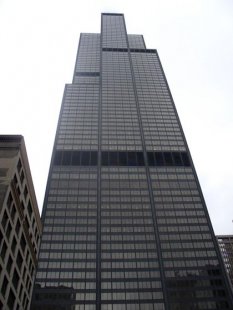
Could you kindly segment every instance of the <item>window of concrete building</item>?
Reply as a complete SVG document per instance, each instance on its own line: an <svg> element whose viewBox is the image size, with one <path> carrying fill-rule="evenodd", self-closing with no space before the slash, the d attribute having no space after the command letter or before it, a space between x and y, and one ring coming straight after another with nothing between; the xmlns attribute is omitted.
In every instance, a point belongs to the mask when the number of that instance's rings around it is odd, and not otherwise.
<svg viewBox="0 0 233 310"><path fill-rule="evenodd" d="M20 187L18 185L16 189L17 189L18 196L20 196L21 192Z"/></svg>
<svg viewBox="0 0 233 310"><path fill-rule="evenodd" d="M7 239L9 240L11 235L12 229L11 223L9 222L7 227L6 234Z"/></svg>
<svg viewBox="0 0 233 310"><path fill-rule="evenodd" d="M31 218L33 210L32 211L32 206L30 200L28 202L27 208L29 216L29 218Z"/></svg>
<svg viewBox="0 0 233 310"><path fill-rule="evenodd" d="M17 165L18 174L19 172L20 174L21 167L22 169L22 164L20 158Z"/></svg>
<svg viewBox="0 0 233 310"><path fill-rule="evenodd" d="M18 180L16 174L15 174L13 179L15 184L16 187L18 183Z"/></svg>
<svg viewBox="0 0 233 310"><path fill-rule="evenodd" d="M28 194L28 190L26 185L25 184L24 193L24 197L26 201L26 199Z"/></svg>
<svg viewBox="0 0 233 310"><path fill-rule="evenodd" d="M25 223L28 230L29 230L30 226L29 222L27 217L25 217Z"/></svg>
<svg viewBox="0 0 233 310"><path fill-rule="evenodd" d="M3 239L3 235L0 229L0 247L1 249L1 244Z"/></svg>
<svg viewBox="0 0 233 310"><path fill-rule="evenodd" d="M23 288L23 284L20 285L19 295L19 299L23 298L22 297Z"/></svg>
<svg viewBox="0 0 233 310"><path fill-rule="evenodd" d="M24 202L22 200L20 204L21 210L23 212L24 212L25 206L24 207Z"/></svg>
<svg viewBox="0 0 233 310"><path fill-rule="evenodd" d="M17 242L14 236L13 238L11 246L11 248L13 255L15 253L15 249L16 249Z"/></svg>
<svg viewBox="0 0 233 310"><path fill-rule="evenodd" d="M7 265L6 268L8 272L9 276L10 275L13 262L12 258L9 254Z"/></svg>
<svg viewBox="0 0 233 310"><path fill-rule="evenodd" d="M11 288L10 290L7 302L7 304L10 309L13 309L14 307L15 299L16 299L14 294Z"/></svg>
<svg viewBox="0 0 233 310"><path fill-rule="evenodd" d="M4 277L1 290L3 296L5 296L8 285L8 280L6 276L4 276Z"/></svg>
<svg viewBox="0 0 233 310"><path fill-rule="evenodd" d="M3 216L1 223L2 223L3 230L5 230L6 225L8 220L8 216L6 211L5 209Z"/></svg>
<svg viewBox="0 0 233 310"><path fill-rule="evenodd" d="M17 271L15 268L13 275L12 282L15 289L17 291L19 280L19 276Z"/></svg>
<svg viewBox="0 0 233 310"><path fill-rule="evenodd" d="M14 204L13 203L11 210L11 215L10 213L12 221L14 223L16 213L16 209Z"/></svg>
<svg viewBox="0 0 233 310"><path fill-rule="evenodd" d="M21 248L23 252L24 253L26 246L26 241L24 236L22 232L22 234L20 242Z"/></svg>
<svg viewBox="0 0 233 310"><path fill-rule="evenodd" d="M7 200L7 205L10 210L11 204L13 201L13 199L11 194L10 192Z"/></svg>
<svg viewBox="0 0 233 310"><path fill-rule="evenodd" d="M19 219L18 218L15 229L17 235L19 235L20 227L21 227Z"/></svg>
<svg viewBox="0 0 233 310"><path fill-rule="evenodd" d="M22 277L23 281L25 281L26 275L26 267L24 265Z"/></svg>
<svg viewBox="0 0 233 310"><path fill-rule="evenodd" d="M2 246L0 255L3 261L4 261L6 254L7 249L7 245L5 241L3 241L3 245Z"/></svg>
<svg viewBox="0 0 233 310"><path fill-rule="evenodd" d="M25 178L24 172L23 169L20 175L20 179L21 183L22 184Z"/></svg>
<svg viewBox="0 0 233 310"><path fill-rule="evenodd" d="M17 255L16 262L19 269L20 270L21 270L22 262L23 264L23 259L21 254L19 250Z"/></svg>

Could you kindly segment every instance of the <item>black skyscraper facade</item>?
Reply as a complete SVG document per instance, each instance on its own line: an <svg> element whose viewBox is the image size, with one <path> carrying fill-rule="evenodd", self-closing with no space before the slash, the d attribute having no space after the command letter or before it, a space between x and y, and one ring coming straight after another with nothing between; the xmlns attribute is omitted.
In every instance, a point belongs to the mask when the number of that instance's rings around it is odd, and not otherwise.
<svg viewBox="0 0 233 310"><path fill-rule="evenodd" d="M142 35L127 35L123 14L102 14L101 34L81 34L72 84L66 84L57 130L49 175L42 217L43 231L32 309L39 310L57 309L92 310L159 310L232 309L231 294L202 193L166 79L156 50L146 48Z"/></svg>

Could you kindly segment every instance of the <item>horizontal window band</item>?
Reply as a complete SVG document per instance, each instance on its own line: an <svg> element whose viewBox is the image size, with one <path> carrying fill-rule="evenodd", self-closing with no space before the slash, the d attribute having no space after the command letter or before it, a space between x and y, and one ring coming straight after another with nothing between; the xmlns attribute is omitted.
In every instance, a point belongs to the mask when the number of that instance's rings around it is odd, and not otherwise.
<svg viewBox="0 0 233 310"><path fill-rule="evenodd" d="M128 51L136 53L156 53L156 50L154 49L129 49L129 50L126 48L102 48L102 51L120 52L128 52Z"/></svg>
<svg viewBox="0 0 233 310"><path fill-rule="evenodd" d="M190 166L190 161L187 153L185 152L147 152L147 158L149 167L150 166Z"/></svg>
<svg viewBox="0 0 233 310"><path fill-rule="evenodd" d="M97 158L98 152L96 151L56 151L54 161L54 165L63 166L97 166Z"/></svg>
<svg viewBox="0 0 233 310"><path fill-rule="evenodd" d="M123 14L121 13L102 13L102 15L111 16L122 16L123 18Z"/></svg>
<svg viewBox="0 0 233 310"><path fill-rule="evenodd" d="M146 165L144 163L143 152L127 152L103 151L101 154L101 162L102 166L142 166Z"/></svg>
<svg viewBox="0 0 233 310"><path fill-rule="evenodd" d="M100 73L98 72L76 72L75 75L78 76L84 76L82 77L87 76L89 77L90 76L100 76Z"/></svg>
<svg viewBox="0 0 233 310"><path fill-rule="evenodd" d="M117 52L128 52L128 49L126 48L102 48L102 51L106 51Z"/></svg>
<svg viewBox="0 0 233 310"><path fill-rule="evenodd" d="M143 53L156 53L156 49L130 49L130 52Z"/></svg>
<svg viewBox="0 0 233 310"><path fill-rule="evenodd" d="M54 158L54 166L97 166L98 160L98 151L78 151L56 150ZM144 157L142 151L135 152L131 151L101 151L101 166L145 166ZM157 166L157 167L164 166L181 166L190 167L190 160L188 154L185 152L147 152L147 162L150 167Z"/></svg>

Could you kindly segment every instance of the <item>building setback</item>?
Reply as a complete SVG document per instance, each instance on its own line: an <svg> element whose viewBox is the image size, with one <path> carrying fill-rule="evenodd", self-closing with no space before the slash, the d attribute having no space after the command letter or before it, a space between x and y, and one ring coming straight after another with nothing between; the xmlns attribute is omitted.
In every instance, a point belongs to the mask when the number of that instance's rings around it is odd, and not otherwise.
<svg viewBox="0 0 233 310"><path fill-rule="evenodd" d="M32 309L119 310L151 310L232 309L232 299L229 286L199 183L165 76L156 50L146 48L143 35L127 35L123 14L102 14L101 34L81 34L72 84L66 84L57 130L42 215L43 225L43 234L39 257L39 267L36 277Z"/></svg>
<svg viewBox="0 0 233 310"><path fill-rule="evenodd" d="M33 185L23 137L18 135L0 135L0 309L9 310L23 309L27 310L30 306L38 254L39 244L41 233L41 223L35 194Z"/></svg>

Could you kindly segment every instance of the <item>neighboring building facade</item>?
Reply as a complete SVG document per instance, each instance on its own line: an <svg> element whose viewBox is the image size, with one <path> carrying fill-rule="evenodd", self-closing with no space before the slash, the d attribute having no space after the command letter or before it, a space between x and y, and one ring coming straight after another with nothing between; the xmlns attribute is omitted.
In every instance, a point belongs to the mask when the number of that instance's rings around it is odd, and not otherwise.
<svg viewBox="0 0 233 310"><path fill-rule="evenodd" d="M0 135L0 309L8 310L14 310L29 309L36 270L39 245L42 227L31 175L23 137L18 135Z"/></svg>
<svg viewBox="0 0 233 310"><path fill-rule="evenodd" d="M229 278L231 282L232 288L233 286L233 235L219 235L217 236L216 236L219 246L223 259Z"/></svg>
<svg viewBox="0 0 233 310"><path fill-rule="evenodd" d="M72 84L66 84L57 130L42 215L43 231L32 306L33 310L63 309L88 310L149 310L232 309L232 298L220 254L197 177L166 79L156 50L146 49L142 35L127 35L123 14L102 14L101 34L81 34Z"/></svg>

